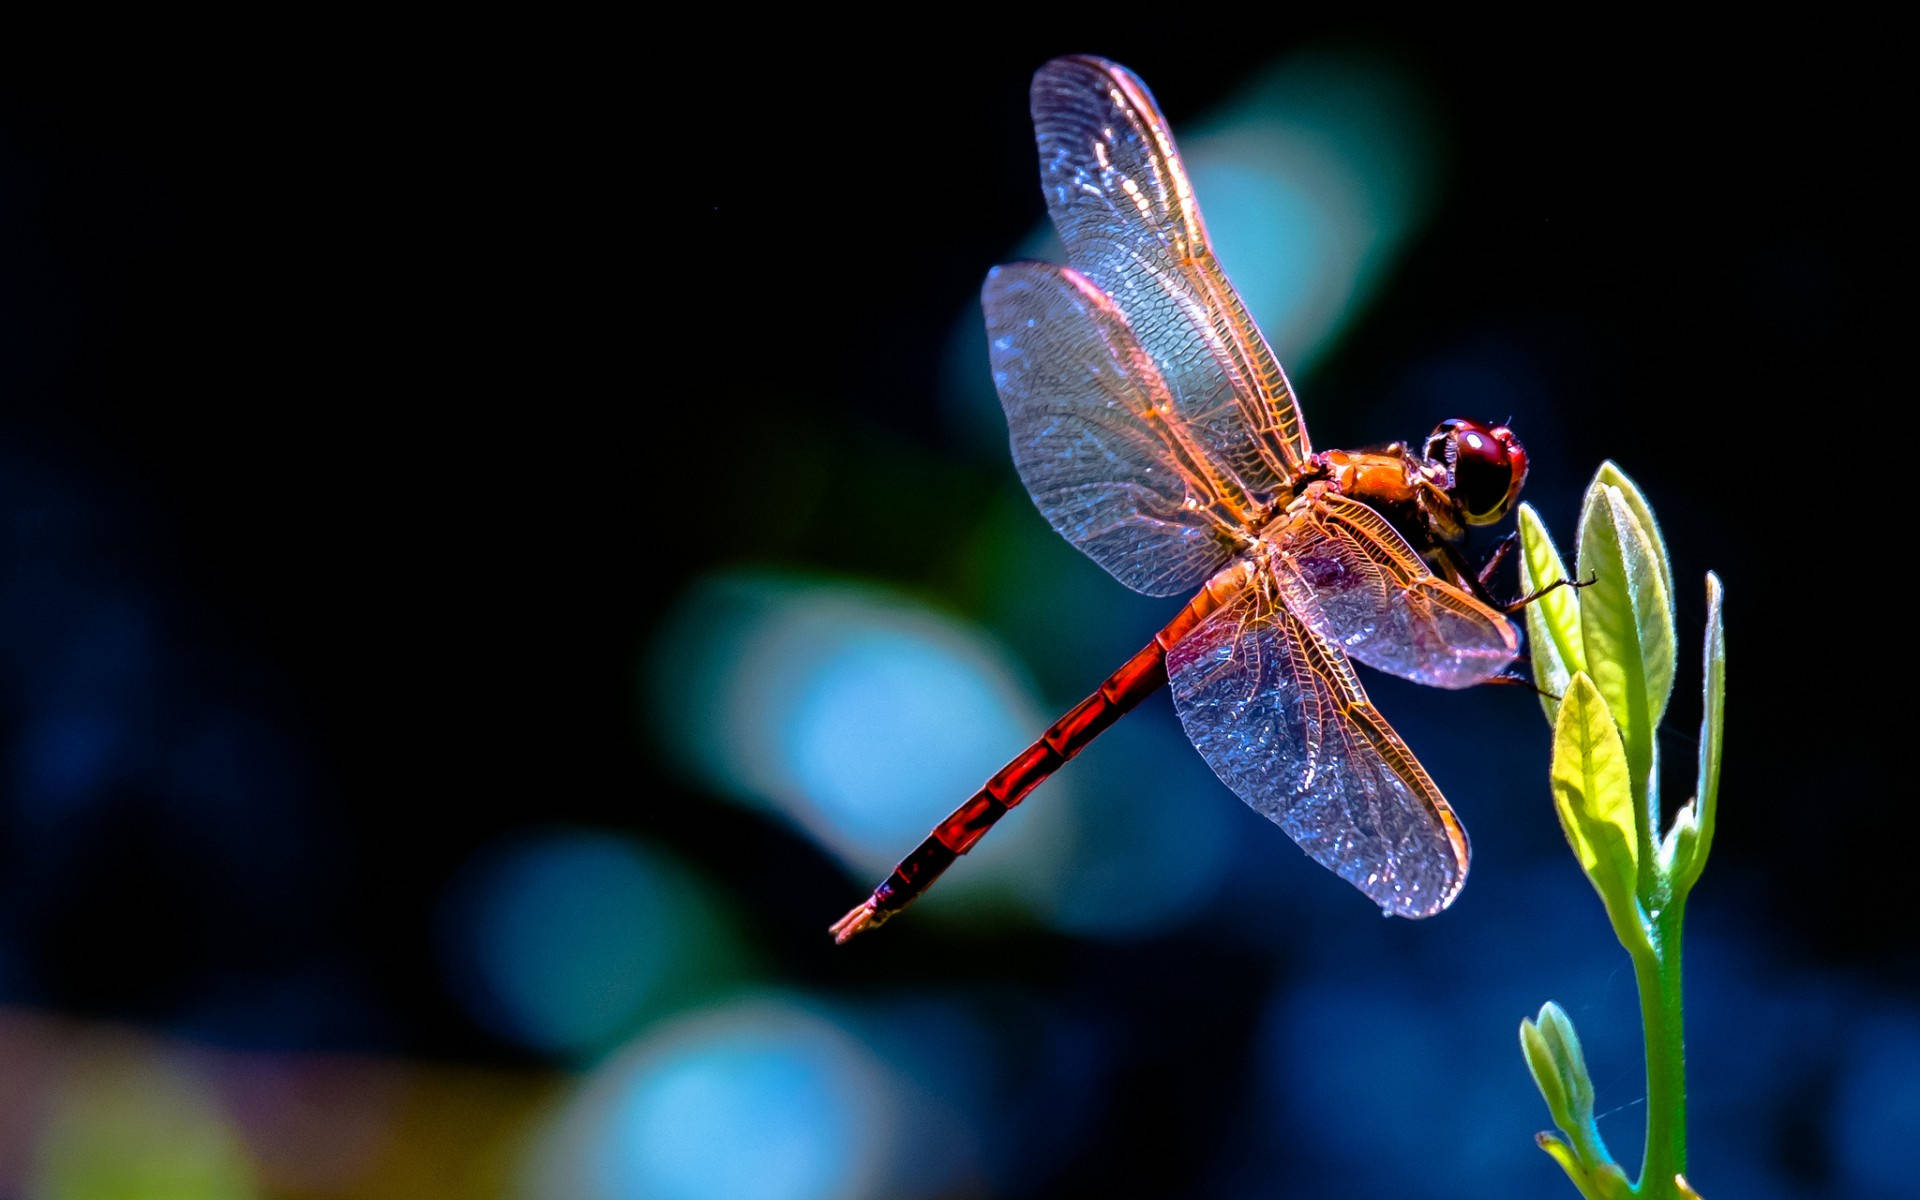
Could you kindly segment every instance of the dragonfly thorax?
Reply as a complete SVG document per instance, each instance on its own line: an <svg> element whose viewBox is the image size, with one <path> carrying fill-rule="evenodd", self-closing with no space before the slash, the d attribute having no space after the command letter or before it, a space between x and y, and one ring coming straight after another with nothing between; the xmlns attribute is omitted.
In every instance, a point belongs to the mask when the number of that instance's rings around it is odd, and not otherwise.
<svg viewBox="0 0 1920 1200"><path fill-rule="evenodd" d="M1400 441L1367 451L1328 450L1315 454L1296 484L1297 495L1318 484L1368 504L1386 518L1414 545L1463 542L1469 527L1499 522L1516 500L1527 474L1527 454L1516 436L1503 425L1495 426L1454 418L1441 423L1418 448Z"/></svg>

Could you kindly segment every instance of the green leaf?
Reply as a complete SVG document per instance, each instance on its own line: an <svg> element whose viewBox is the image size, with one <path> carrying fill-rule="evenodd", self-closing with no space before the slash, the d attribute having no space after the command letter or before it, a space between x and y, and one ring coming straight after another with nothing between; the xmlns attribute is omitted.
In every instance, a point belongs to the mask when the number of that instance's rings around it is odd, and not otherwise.
<svg viewBox="0 0 1920 1200"><path fill-rule="evenodd" d="M1704 653L1704 701L1699 743L1699 757L1696 797L1683 811L1695 828L1683 844L1677 840L1670 857L1675 892L1684 895L1701 874L1711 843L1717 811L1717 794L1720 775L1725 689L1723 589L1718 576L1710 572L1707 577L1708 611Z"/></svg>
<svg viewBox="0 0 1920 1200"><path fill-rule="evenodd" d="M1625 749L1606 699L1586 673L1574 674L1555 722L1551 777L1556 806L1565 834L1581 865L1603 900L1623 941L1636 932L1644 940L1644 930L1638 915L1636 886L1639 868L1634 796Z"/></svg>
<svg viewBox="0 0 1920 1200"><path fill-rule="evenodd" d="M1698 850L1700 832L1695 802L1690 800L1675 813L1660 850L1659 860L1660 868L1674 882L1674 890L1683 895L1684 889L1678 882L1684 875L1687 865L1694 860Z"/></svg>
<svg viewBox="0 0 1920 1200"><path fill-rule="evenodd" d="M1580 629L1578 588L1561 587L1527 605L1524 611L1537 688L1554 696L1563 696L1573 671L1585 670ZM1530 594L1555 581L1570 578L1558 550L1535 509L1523 503L1518 522L1522 546L1520 577L1522 594ZM1541 703L1551 725L1559 702L1542 695Z"/></svg>
<svg viewBox="0 0 1920 1200"><path fill-rule="evenodd" d="M1556 1125L1567 1139L1564 1143L1546 1132L1537 1136L1537 1143L1561 1165L1584 1195L1595 1197L1629 1196L1625 1179L1604 1144L1593 1117L1594 1095L1579 1039L1566 1012L1550 1000L1542 1006L1535 1021L1523 1018L1519 1029L1523 1055Z"/></svg>
<svg viewBox="0 0 1920 1200"><path fill-rule="evenodd" d="M1594 1095L1578 1036L1564 1010L1553 1001L1547 1001L1534 1020L1523 1019L1520 1025L1520 1038L1526 1062L1557 1126L1578 1144L1592 1123Z"/></svg>
<svg viewBox="0 0 1920 1200"><path fill-rule="evenodd" d="M1570 1100L1567 1080L1554 1056L1550 1043L1535 1021L1523 1017L1519 1027L1519 1035L1524 1059L1555 1124L1563 1127L1570 1119ZM1548 1019L1544 1007L1539 1020L1542 1024Z"/></svg>
<svg viewBox="0 0 1920 1200"><path fill-rule="evenodd" d="M1646 815L1637 834L1652 870L1651 851L1658 827L1655 732L1671 691L1676 651L1670 600L1665 591L1657 547L1619 488L1596 479L1586 495L1580 522L1579 570L1597 579L1580 597L1582 640L1586 667L1611 709L1625 747L1634 793Z"/></svg>
<svg viewBox="0 0 1920 1200"><path fill-rule="evenodd" d="M1620 491L1622 497L1649 538L1654 550L1653 559L1658 566L1662 587L1669 603L1669 624L1676 594L1671 573L1670 559L1658 524L1651 509L1637 485L1612 460L1603 463L1596 474L1595 482L1615 487Z"/></svg>

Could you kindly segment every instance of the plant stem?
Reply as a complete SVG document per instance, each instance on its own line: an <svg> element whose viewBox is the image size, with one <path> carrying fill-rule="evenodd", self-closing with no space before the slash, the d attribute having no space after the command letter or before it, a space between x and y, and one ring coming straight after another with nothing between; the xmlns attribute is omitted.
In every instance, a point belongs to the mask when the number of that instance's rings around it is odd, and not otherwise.
<svg viewBox="0 0 1920 1200"><path fill-rule="evenodd" d="M1681 950L1685 897L1670 897L1665 906L1650 913L1651 927L1641 949L1631 947L1646 1039L1647 1116L1646 1139L1641 1174L1634 1186L1635 1195L1646 1197L1674 1197L1674 1177L1686 1170L1685 1072L1683 1038Z"/></svg>

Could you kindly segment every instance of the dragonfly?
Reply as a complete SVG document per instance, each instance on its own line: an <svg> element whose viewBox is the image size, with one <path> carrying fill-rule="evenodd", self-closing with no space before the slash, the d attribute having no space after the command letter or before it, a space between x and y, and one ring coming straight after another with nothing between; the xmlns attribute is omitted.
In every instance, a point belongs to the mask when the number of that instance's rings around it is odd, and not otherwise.
<svg viewBox="0 0 1920 1200"><path fill-rule="evenodd" d="M1154 638L962 803L859 905L830 927L837 943L882 924L916 898L1025 796L1148 696L1167 685L1186 736L1225 785L1388 914L1421 919L1447 908L1465 883L1471 850L1463 826L1425 769L1369 700L1351 660L1422 684L1457 690L1503 677L1520 644L1509 614L1536 597L1497 604L1486 585L1510 538L1476 574L1462 552L1469 528L1498 523L1515 503L1528 473L1526 450L1506 424L1449 418L1422 441L1359 451L1313 449L1291 383L1215 258L1193 191L1166 123L1144 83L1123 66L1092 56L1048 61L1035 75L1030 96L1045 200L1069 263L1020 262L993 268L982 291L991 363L1018 473L1037 508L1058 532L1127 587L1153 597L1192 596Z"/></svg>

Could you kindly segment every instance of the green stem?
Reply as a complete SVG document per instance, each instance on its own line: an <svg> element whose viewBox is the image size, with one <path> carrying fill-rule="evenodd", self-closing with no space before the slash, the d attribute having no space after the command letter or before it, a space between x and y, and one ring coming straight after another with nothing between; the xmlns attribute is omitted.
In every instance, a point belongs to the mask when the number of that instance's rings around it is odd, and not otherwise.
<svg viewBox="0 0 1920 1200"><path fill-rule="evenodd" d="M1630 946L1641 1004L1646 1043L1647 1115L1646 1142L1641 1173L1633 1188L1636 1195L1646 1197L1675 1197L1674 1177L1686 1171L1686 1127L1681 964L1682 932L1685 902L1683 896L1650 914L1652 926L1640 948Z"/></svg>

